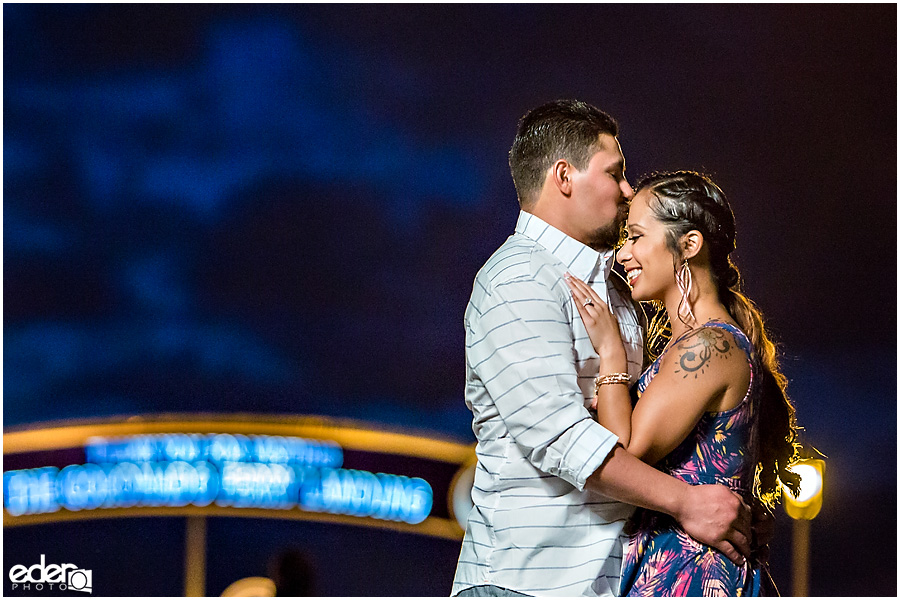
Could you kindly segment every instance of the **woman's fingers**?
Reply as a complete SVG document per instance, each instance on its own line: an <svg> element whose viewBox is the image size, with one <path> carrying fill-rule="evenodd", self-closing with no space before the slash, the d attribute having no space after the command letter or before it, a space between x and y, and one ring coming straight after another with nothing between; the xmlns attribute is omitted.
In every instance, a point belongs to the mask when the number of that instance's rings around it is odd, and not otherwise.
<svg viewBox="0 0 900 600"><path fill-rule="evenodd" d="M593 320L595 314L591 311L596 308L596 303L592 297L588 293L585 289L586 286L574 277L568 277L566 280L569 285L577 309L583 320Z"/></svg>
<svg viewBox="0 0 900 600"><path fill-rule="evenodd" d="M566 277L566 281L569 286L577 309L582 318L583 322L593 318L587 310L587 298L582 290L574 284L572 277Z"/></svg>
<svg viewBox="0 0 900 600"><path fill-rule="evenodd" d="M566 280L577 302L583 307L594 308L598 310L605 310L612 314L612 310L606 304L595 290L578 278L566 272ZM580 308L579 311L584 314Z"/></svg>
<svg viewBox="0 0 900 600"><path fill-rule="evenodd" d="M581 296L587 298L591 298L591 294L593 293L593 290L577 277L574 276L566 272L566 279L570 286L574 289L578 290Z"/></svg>
<svg viewBox="0 0 900 600"><path fill-rule="evenodd" d="M565 280L570 289L575 305L596 352L601 353L616 350L609 347L611 343L614 347L618 342L618 347L623 350L617 319L605 302L602 301L596 291L579 279L566 272Z"/></svg>
<svg viewBox="0 0 900 600"><path fill-rule="evenodd" d="M604 304L599 295L596 291L584 282L578 278L572 277L572 279L575 283L583 292L586 296L599 303Z"/></svg>

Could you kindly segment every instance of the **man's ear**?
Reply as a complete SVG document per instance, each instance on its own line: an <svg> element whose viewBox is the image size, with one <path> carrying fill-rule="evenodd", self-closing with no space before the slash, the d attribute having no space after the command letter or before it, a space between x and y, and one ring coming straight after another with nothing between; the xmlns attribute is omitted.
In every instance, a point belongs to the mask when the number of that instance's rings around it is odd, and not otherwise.
<svg viewBox="0 0 900 600"><path fill-rule="evenodd" d="M552 164L550 176L553 183L563 196L570 196L572 192L572 177L574 169L570 163L563 159L561 159Z"/></svg>
<svg viewBox="0 0 900 600"><path fill-rule="evenodd" d="M702 233L697 230L691 230L682 236L681 241L681 248L684 259L689 259L695 257L701 250L704 244L704 239Z"/></svg>

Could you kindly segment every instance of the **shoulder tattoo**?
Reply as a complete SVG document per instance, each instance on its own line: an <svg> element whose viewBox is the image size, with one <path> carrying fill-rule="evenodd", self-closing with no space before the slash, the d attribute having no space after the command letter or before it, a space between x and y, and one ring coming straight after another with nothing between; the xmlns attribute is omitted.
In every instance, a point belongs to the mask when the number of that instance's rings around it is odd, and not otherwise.
<svg viewBox="0 0 900 600"><path fill-rule="evenodd" d="M684 379L692 375L695 379L706 371L714 357L728 358L732 352L733 346L725 332L719 328L707 327L692 333L678 343L676 350L678 355L675 373L682 374Z"/></svg>

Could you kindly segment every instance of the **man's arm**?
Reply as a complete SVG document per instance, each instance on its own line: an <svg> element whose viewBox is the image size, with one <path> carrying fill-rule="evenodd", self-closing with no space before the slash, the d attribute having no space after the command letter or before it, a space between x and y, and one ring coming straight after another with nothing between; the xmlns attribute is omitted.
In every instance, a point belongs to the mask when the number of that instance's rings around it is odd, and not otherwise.
<svg viewBox="0 0 900 600"><path fill-rule="evenodd" d="M705 485L693 486L661 472L628 453L618 445L602 465L587 480L586 488L622 502L669 514L676 519L687 533L699 541L721 551L737 564L743 564L745 556L750 556L751 522L750 510L742 500L727 487L719 485Z"/></svg>
<svg viewBox="0 0 900 600"><path fill-rule="evenodd" d="M467 325L466 358L471 372L469 386L483 386L513 440L535 468L563 479L579 489L583 489L587 477L597 469L617 442L617 437L592 420L584 405L584 395L578 384L578 375L574 363L571 318L562 307L569 294L561 281L559 290L554 290L528 276L519 276L492 284L480 298L475 298ZM476 295L483 285L476 279Z"/></svg>
<svg viewBox="0 0 900 600"><path fill-rule="evenodd" d="M717 485L691 486L648 466L616 445L616 436L591 419L584 406L571 351L572 338L570 318L563 312L561 296L539 282L523 277L497 284L476 310L467 332L467 361L492 399L511 436L536 468L563 479L579 489L586 487L620 501L670 514L696 539L720 550L736 562L743 561L736 547L749 554L749 511L742 507L742 501L726 487ZM570 295L564 283L560 281L565 297Z"/></svg>

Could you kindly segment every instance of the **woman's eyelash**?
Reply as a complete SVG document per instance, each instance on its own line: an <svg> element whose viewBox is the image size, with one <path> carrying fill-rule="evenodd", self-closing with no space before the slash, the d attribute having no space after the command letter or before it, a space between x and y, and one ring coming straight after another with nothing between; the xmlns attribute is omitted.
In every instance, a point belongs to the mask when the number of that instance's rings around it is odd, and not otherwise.
<svg viewBox="0 0 900 600"><path fill-rule="evenodd" d="M633 242L637 240L639 238L643 236L639 234L635 234L627 238L628 240Z"/></svg>

